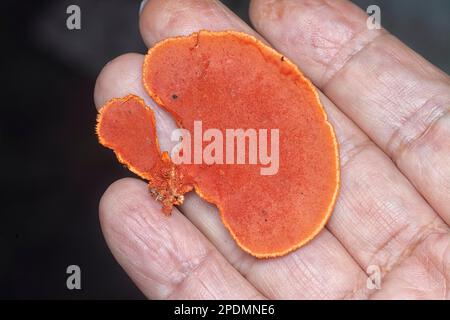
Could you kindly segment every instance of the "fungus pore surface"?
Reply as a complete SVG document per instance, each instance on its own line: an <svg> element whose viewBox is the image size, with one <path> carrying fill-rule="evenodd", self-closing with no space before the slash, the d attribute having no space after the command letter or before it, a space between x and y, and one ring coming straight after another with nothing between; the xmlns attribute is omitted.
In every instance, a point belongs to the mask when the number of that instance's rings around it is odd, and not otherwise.
<svg viewBox="0 0 450 320"><path fill-rule="evenodd" d="M183 203L183 194L194 189L199 196L218 207L222 221L240 247L247 252L259 258L283 255L301 246L314 237L324 226L332 212L339 188L339 161L337 141L314 87L301 73L296 66L282 55L251 36L243 33L231 31L217 32L201 31L188 36L170 38L160 42L148 51L143 66L143 83L147 92L157 104L171 114L179 126L195 137L195 123L201 122L202 133L214 128L214 133L223 133L223 139L218 135L200 142L205 153L212 142L223 142L223 161L217 158L218 147L212 154L216 163L176 163L167 152L161 152L157 139L153 112L139 97L132 95L111 100L104 105L98 117L97 132L100 143L114 150L118 159L132 171L149 182L149 193L163 203L163 211L169 215L173 206ZM257 135L256 164L250 160L252 135L244 136L244 159L237 161L239 150L238 138L233 139L234 143L228 150L227 129L253 130ZM233 163L226 161L227 151L233 151ZM275 167L270 174L261 174L271 166ZM268 152L261 152L263 142ZM275 135L276 129L278 140L271 140ZM266 129L266 136L259 134Z"/></svg>

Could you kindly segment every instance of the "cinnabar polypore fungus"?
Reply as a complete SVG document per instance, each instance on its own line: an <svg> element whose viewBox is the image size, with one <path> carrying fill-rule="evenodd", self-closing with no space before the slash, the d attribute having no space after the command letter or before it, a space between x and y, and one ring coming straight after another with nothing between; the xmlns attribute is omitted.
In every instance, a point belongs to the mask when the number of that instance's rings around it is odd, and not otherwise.
<svg viewBox="0 0 450 320"><path fill-rule="evenodd" d="M183 203L183 194L194 188L199 196L218 207L223 222L239 246L247 252L259 258L281 256L301 246L314 237L324 226L332 212L339 188L339 161L336 137L313 86L288 59L248 34L231 31L221 32L200 31L189 36L170 38L157 44L147 52L143 68L143 84L149 95L173 116L179 126L194 135L194 121L201 121L203 130L210 128L224 132L229 128L255 129L278 129L278 167L275 174L261 174L261 166L253 164L220 163L174 164L167 152L161 153L156 134L153 112L140 98L132 95L107 102L100 112L97 128L100 143L114 150L120 162L126 164L129 169L149 182L150 193L163 203L164 213L169 214L173 206Z"/></svg>

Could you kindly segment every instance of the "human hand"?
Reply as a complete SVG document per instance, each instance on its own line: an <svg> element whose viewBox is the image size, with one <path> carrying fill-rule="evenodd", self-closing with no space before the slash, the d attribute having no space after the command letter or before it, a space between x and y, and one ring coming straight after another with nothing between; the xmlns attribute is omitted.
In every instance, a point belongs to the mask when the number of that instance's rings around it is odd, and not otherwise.
<svg viewBox="0 0 450 320"><path fill-rule="evenodd" d="M321 100L335 129L340 146L341 168L341 189L334 212L325 229L307 245L281 258L258 260L239 249L221 222L215 208L192 194L187 195L185 203L168 218L161 213L159 204L149 196L146 183L136 179L124 179L114 183L106 192L100 203L100 221L107 242L117 260L147 297L159 299L248 299L271 298L277 299L404 298L448 298L450 274L450 115L450 79L385 31L366 29L366 14L349 2L317 0L279 1L260 0L252 1L250 15L258 34L217 1L200 1L150 0L140 15L141 34L148 47L167 37L188 34L202 29L243 31L265 39L294 62L319 89ZM94 99L98 108L110 99L132 93L145 98L148 105L155 105L146 94L141 82L142 54L128 54L115 59L104 68L97 81ZM154 107L160 143L167 146L169 134L175 126L166 113ZM381 270L381 289L367 287L368 273Z"/></svg>

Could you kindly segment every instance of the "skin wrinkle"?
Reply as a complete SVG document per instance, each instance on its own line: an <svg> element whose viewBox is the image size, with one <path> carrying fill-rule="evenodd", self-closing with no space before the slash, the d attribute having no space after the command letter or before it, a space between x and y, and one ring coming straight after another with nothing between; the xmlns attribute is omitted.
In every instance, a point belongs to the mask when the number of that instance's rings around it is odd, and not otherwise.
<svg viewBox="0 0 450 320"><path fill-rule="evenodd" d="M401 123L396 127L386 145L386 149L395 163L398 165L399 159L412 150L414 146L420 143L428 144L431 142L426 140L427 133L431 131L433 127L447 115L449 114L449 108L435 102L437 95L434 95L425 101L422 106L416 109Z"/></svg>
<svg viewBox="0 0 450 320"><path fill-rule="evenodd" d="M172 282L172 293L168 294L164 299L170 299L178 290L176 289L182 288L184 283L188 281L191 276L197 277L201 282L201 278L198 278L196 274L200 269L205 267L206 262L215 261L217 254L210 248L206 248L206 251L194 259L191 259L180 261L177 263L184 267L181 272L182 276L181 279L178 279L174 282ZM181 255L174 252L178 252L182 253L183 250L168 250L174 260L178 258ZM171 244L175 242L173 236L169 234L171 240ZM206 285L204 289L208 289ZM264 296L260 293L261 297ZM211 296L215 296L212 293ZM214 265L216 263L212 262Z"/></svg>
<svg viewBox="0 0 450 320"><path fill-rule="evenodd" d="M311 291L307 294L312 297L323 298L326 294L321 290L322 288L320 281L313 275L309 266L303 263L301 259L293 259L294 264L288 264L287 270L292 277L294 281L301 283L303 287L304 286L311 284ZM300 268L303 272L301 273L295 272ZM274 295L271 297L276 297L279 293L271 293Z"/></svg>
<svg viewBox="0 0 450 320"><path fill-rule="evenodd" d="M307 260L298 253L293 253L296 255L290 259L286 259L284 260L292 263L286 263L288 273L297 278L298 282L305 286L309 287L313 278L316 284L312 292L308 292L308 296L304 295L300 298L316 299L319 298L336 299L340 299L347 296L359 291L364 298L364 289L359 286L360 284L365 283L367 276L364 272L359 276L357 277L353 287L348 289L338 290L338 292L328 291L331 286L326 279L327 272L316 270L312 266L317 264L313 261ZM332 237L337 247L343 247L339 240L333 237L331 231L326 233L322 233L321 237ZM322 250L325 249L330 253L335 252L328 247L330 246L325 247L321 244ZM293 296L288 294L287 298L299 298L297 294ZM283 263L283 261L279 261L272 263L276 265ZM336 276L334 277L330 275L332 281L338 279ZM308 271L300 273L298 271L299 269ZM339 279L341 280L347 278L343 275ZM324 285L325 281L329 284ZM309 248L310 251L315 249ZM352 276L352 280L356 279ZM342 295L339 291L343 291ZM317 239L316 242L320 243ZM286 298L283 295L282 298Z"/></svg>
<svg viewBox="0 0 450 320"><path fill-rule="evenodd" d="M217 300L221 297L231 297L233 296L233 292L229 290L220 293L220 297L213 292L208 289L208 283L202 279L206 278L213 279L213 281L217 281L216 277L218 276L215 272L214 274L210 275L199 275L195 274L195 282L196 294L198 299L213 299ZM187 281L184 288L183 286L182 292L183 291L190 292L193 285L189 285ZM175 292L175 298L177 295L175 290ZM201 288L200 290L197 288Z"/></svg>
<svg viewBox="0 0 450 320"><path fill-rule="evenodd" d="M389 232L397 232L405 227L395 222L395 229L392 229L392 221L395 221L394 218L388 221L384 218L384 227L378 223L379 219L378 218L381 206L365 213L365 216L370 217L365 219L367 225L375 225L372 221L376 220L377 222L378 229L381 229L378 233L374 233L368 236L362 231L354 231L354 238L358 238L365 243L368 243L364 246L364 250L358 257L357 261L360 261L361 267L364 268L374 263L366 257L365 257L368 253L377 251L379 246L382 246L385 241L382 241L381 244L377 241L380 237L380 235L385 235L387 230L392 230ZM361 206L365 206L368 201L360 201L359 193L354 193L351 199L345 203L340 205L339 209L344 210L348 207L354 210ZM382 262L392 255L387 252L383 252L383 257L387 254L386 258L378 259L377 264L386 264L387 262ZM352 223L357 225L358 221L364 219L361 217ZM334 224L337 218L331 222ZM339 234L344 231L339 232L335 231ZM389 238L392 235L388 234ZM337 229L335 227L331 229ZM376 236L375 239L372 237ZM392 245L391 241L389 244Z"/></svg>
<svg viewBox="0 0 450 320"><path fill-rule="evenodd" d="M336 12L340 12L339 8L335 6L333 1L302 1L301 6L294 2L286 1L271 2L263 1L263 8L261 8L254 14L257 18L252 19L258 27L264 29L264 25L257 22L271 20L272 25L280 25L285 27L284 34L276 34L283 39L284 46L296 44L297 47L305 46L305 41L315 51L316 55L306 58L312 58L317 63L322 65L324 70L317 76L312 76L313 80L322 87L344 67L347 61L357 54L373 41L386 33L384 30L368 30L365 23L357 23L361 26L355 31L356 22L345 16L340 16L341 20L337 23L333 21L333 32L327 32L328 28L321 25L327 23L327 19L318 19L317 17L329 15L329 7L335 8ZM294 28L286 28L285 21L289 21L291 25L293 20L302 26L302 32L296 32ZM303 7L307 8L307 12L302 15L298 14L295 21L297 9L301 11ZM321 24L316 23L320 20ZM304 55L301 59L305 59Z"/></svg>
<svg viewBox="0 0 450 320"><path fill-rule="evenodd" d="M368 276L365 278L360 280L360 282L353 290L343 294L342 299L345 300L357 300L368 299L370 293L370 289L367 288L367 279L370 277Z"/></svg>
<svg viewBox="0 0 450 320"><path fill-rule="evenodd" d="M445 265L446 260L449 264L450 262L450 242L448 242L445 250L444 250L442 262L442 270L447 271L447 274L444 274L444 280L445 280L444 284L445 292L444 299L449 299L450 297L450 290L448 284L449 280L448 280L450 277L447 275L450 275L450 269L448 265Z"/></svg>
<svg viewBox="0 0 450 320"><path fill-rule="evenodd" d="M380 138L378 144L382 147L386 149L386 142L394 130L402 125L412 114L437 93L433 93L435 86L431 87L427 90L424 85L416 81L409 81L409 75L398 76L399 74L389 69L383 69L382 65L384 61L389 60L391 56L385 52L380 52L379 57L373 64L372 69L367 72L368 78L377 83L376 88L367 81L358 84L362 90L370 92L369 98L359 98L360 103L367 105L374 105L381 110L381 113L386 114L388 121L380 117L374 119L377 123L378 128L389 122L389 130L384 134L386 138ZM371 109L363 108L359 112L366 119L373 117ZM352 70L342 70L340 80L350 79ZM425 91L431 93L421 99L412 98L417 91ZM353 67L363 68L363 66L357 65L365 62L355 62ZM398 68L399 61L395 60L393 68ZM354 109L346 112L349 113L355 112ZM399 105L403 105L401 109L398 108ZM419 100L423 100L422 104Z"/></svg>
<svg viewBox="0 0 450 320"><path fill-rule="evenodd" d="M360 278L356 282L352 289L346 290L348 291L342 290L343 294L340 299L345 299L345 298L350 296L354 297L357 293L361 295L361 299L362 298L367 296L365 292L365 286L359 286L365 284L365 281L362 281L362 279L366 280L369 276L361 263L356 259L353 256L350 252L345 246L343 242L328 228L328 223L326 227L326 228L329 233L335 238L340 246L345 249L345 250L349 255L353 261L357 264L362 272L362 274Z"/></svg>
<svg viewBox="0 0 450 320"><path fill-rule="evenodd" d="M420 260L420 257L424 255L427 261L431 261L431 263L436 269L438 274L445 279L446 276L445 273L446 268L444 263L446 262L445 256L445 248L444 251L442 260L444 268L441 271L440 265L435 263L436 258L435 254L432 250L436 247L436 244L439 244L440 237L444 237L443 239L444 241L450 239L448 230L444 231L440 230L436 230L431 232L425 236L421 243L416 246L413 251L416 257ZM416 252L421 249L425 252ZM433 275L430 272L427 273L431 276ZM449 241L446 246L448 248ZM444 285L445 286L445 280Z"/></svg>
<svg viewBox="0 0 450 320"><path fill-rule="evenodd" d="M258 261L255 257L250 256L244 252L236 245L233 250L236 256L233 260L232 256L228 259L233 266L247 279L251 273L254 264L258 262ZM228 255L227 258L229 257Z"/></svg>
<svg viewBox="0 0 450 320"><path fill-rule="evenodd" d="M162 299L179 299L179 292L189 291L190 285L189 281L194 281L200 283L205 290L205 291L209 293L209 296L204 296L203 294L197 298L206 299L220 299L213 291L211 291L207 283L202 279L214 277L216 281L218 280L223 281L222 274L222 270L219 266L219 264L215 262L218 258L218 255L216 251L210 250L208 255L204 257L204 259L197 264L196 267L191 270L182 281L176 284L176 286L169 295ZM214 268L211 270L204 270L208 273L213 273L210 277L203 276L201 271L205 268L206 263L208 259ZM248 296L246 300L253 299L267 299L260 293ZM235 292L231 291L227 287L227 294L225 294L225 297L235 297ZM223 297L223 292L221 292L221 293Z"/></svg>
<svg viewBox="0 0 450 320"><path fill-rule="evenodd" d="M364 140L356 144L351 143L349 140L344 140L340 145L342 153L341 164L341 170L344 171L348 166L352 162L360 156L366 152L371 151L377 148L372 141L368 139L364 139Z"/></svg>
<svg viewBox="0 0 450 320"><path fill-rule="evenodd" d="M392 266L388 261L381 265L376 262L379 260L378 256L384 253L385 250L387 250L387 247L391 245L394 241L398 241L399 236L403 233L401 228L397 228L397 230L390 234L381 244L377 246L368 261L368 265L377 265L379 266L383 276L389 272L391 270ZM405 248L405 252L407 249L409 248ZM401 257L401 254L397 255Z"/></svg>
<svg viewBox="0 0 450 320"><path fill-rule="evenodd" d="M323 63L324 67L324 70L318 81L321 87L325 88L327 83L332 81L332 80L345 66L351 59L362 51L364 51L371 43L377 41L378 37L382 37L388 33L383 29L376 29L372 30L368 29L364 22L359 30L355 31L350 27L351 23L346 16L343 16L343 23L345 20L344 28L349 28L348 33L352 35L352 36L339 45L336 53L329 56L332 56ZM325 0L326 6L331 7L337 11L338 13L340 8L335 6L336 1L329 1Z"/></svg>
<svg viewBox="0 0 450 320"><path fill-rule="evenodd" d="M374 70L368 74L368 77L378 82L378 89L374 88L367 82L362 82L357 85L361 86L360 90L365 90L371 92L371 94L356 98L359 104L367 105L375 105L380 109L381 113L386 113L385 118L376 117L372 120L376 123L377 127L382 127L386 122L387 117L391 123L400 124L408 114L409 110L414 110L417 101L409 98L416 89L414 83L410 83L407 89L403 84L404 82L399 79L389 71L382 72L377 70L377 65L374 64ZM358 109L359 117L367 121L375 116L372 115L372 109L364 108ZM342 70L341 75L346 79L350 78L349 70ZM394 107L400 104L404 106L403 112L394 111L398 109ZM389 138L390 130L386 130L383 134L387 137L382 142L386 141ZM393 94L392 87L400 89L395 91L399 94ZM350 114L357 111L355 110L347 110L346 114ZM384 143L381 142L381 147L384 147ZM380 147L380 140L378 144ZM404 97L408 99L403 99Z"/></svg>
<svg viewBox="0 0 450 320"><path fill-rule="evenodd" d="M316 55L310 58L316 63L324 67L326 67L329 61L330 57L337 54L340 40L336 39L328 39L333 34L326 34L323 32L323 28L316 29L315 26L316 15L321 11L325 10L327 5L319 5L314 7L308 15L304 21L299 22L306 29L303 33L295 32L295 29L286 34L284 42L287 44L293 44L296 46L304 46L305 44L310 47L316 49ZM346 37L351 37L351 35L346 32L348 28L342 28L340 33ZM320 84L314 76L311 79L313 83ZM303 36L308 33L307 37ZM286 53L289 58L290 54ZM340 28L340 25L335 27Z"/></svg>
<svg viewBox="0 0 450 320"><path fill-rule="evenodd" d="M443 281L443 299L448 299L448 295L450 292L450 290L448 290L448 279L447 274L450 270L449 266L450 264L450 256L449 254L447 259L447 253L450 253L450 241L448 241L444 250L443 251L441 261L442 266L436 263L434 259L431 260L432 263L440 273L442 277ZM450 238L448 232L447 234L447 238ZM438 235L441 236L442 238L442 235Z"/></svg>
<svg viewBox="0 0 450 320"><path fill-rule="evenodd" d="M181 278L176 281L171 283L171 287L168 294L164 297L162 297L163 300L168 299L169 299L175 294L173 293L178 293L179 289L186 283L189 278L194 276L198 269L204 267L205 263L205 262L213 260L212 255L212 250L210 249L206 251L206 253L199 258L196 263L193 264L189 262L188 264L191 265L182 273L183 275Z"/></svg>
<svg viewBox="0 0 450 320"><path fill-rule="evenodd" d="M401 265L402 262L411 255L415 248L423 242L429 236L434 233L439 232L445 233L446 232L435 228L440 219L437 218L428 224L421 227L412 237L412 239L404 249L403 251L398 254L396 260L391 264L381 265L381 269L384 274L386 274L398 265ZM387 239L385 243L379 248L373 254L371 259L375 260L376 255L386 246L390 243L390 241L398 237L402 232L401 228L391 235L390 239ZM369 264L373 264L375 262L369 262Z"/></svg>
<svg viewBox="0 0 450 320"><path fill-rule="evenodd" d="M148 247L148 243L153 243L150 239L152 234L157 232L148 232L149 236L147 237L140 233L136 233L135 230L147 230L148 228L153 229L152 224L147 220L149 216L142 211L146 211L139 205L139 201L135 201L131 202L121 203L125 205L124 212L134 213L131 215L127 215L129 222L125 222L121 228L125 226L128 235L133 235L139 243L139 248L143 248L147 252L156 252L156 256L160 257L165 255L169 257L168 261L174 261L172 265L181 267L170 272L170 278L165 280L170 284L165 283L172 289L169 290L173 291L177 287L193 272L210 257L211 249L204 248L206 249L197 253L194 259L190 258L181 260L183 250L179 249L173 236L167 229L158 230L159 233L164 230L163 235L166 244L157 248ZM148 279L155 279L148 275L143 265L137 265L134 259L129 261L139 270L141 275ZM130 226L130 222L133 223L137 224L138 228ZM161 268L167 268L167 265L166 265ZM121 231L117 230L115 231L118 233Z"/></svg>
<svg viewBox="0 0 450 320"><path fill-rule="evenodd" d="M264 6L259 10L250 10L250 15L252 19L253 24L259 29L263 28L263 24L259 24L258 22L263 20L282 21L287 19L285 16L285 12L291 13L292 10L290 8L286 8L290 2L283 2L278 0L276 1L266 1ZM294 33L295 37L291 39L292 29L288 28L286 31L279 35L279 39L284 43L288 43L292 42L299 43L299 45L305 45L305 41L301 39L296 40L296 34ZM288 52L284 52L285 56L292 58ZM314 60L314 62L319 63L324 63L319 60L318 61ZM251 3L251 9L255 2L253 0ZM308 32L307 24L306 26L304 26L306 32ZM279 49L281 53L284 51ZM276 27L277 23L273 25ZM256 16L259 18L254 18ZM313 60L308 57L308 59ZM316 59L316 57L313 58Z"/></svg>
<svg viewBox="0 0 450 320"><path fill-rule="evenodd" d="M115 248L123 257L129 256L129 253L135 251L135 245L129 245L123 246L125 244L130 242L130 235L133 235L141 245L137 246L140 248L143 246L148 248L147 243L139 236L137 236L133 229L130 228L127 223L124 223L118 226L114 224L108 229L108 233L110 233L109 238L117 237L116 241L119 241L121 242L122 246L116 246ZM138 263L139 259L127 259L125 264L130 264L138 274L141 278L157 283L160 291L167 291L167 285L163 283L167 281L161 278L163 277L154 277L149 274L145 269L143 263ZM169 274L173 276L172 270ZM126 229L122 230L125 225ZM146 251L152 252L152 250L148 250ZM104 225L102 222L102 226Z"/></svg>
<svg viewBox="0 0 450 320"><path fill-rule="evenodd" d="M444 183L439 186L439 188L443 189L445 194L450 194L450 179L446 179L444 178L448 177L449 170L448 167L446 173L442 167L433 167L434 171L435 172L442 178L443 182ZM440 122L436 121L433 127L431 127L429 132L435 128L436 128L439 123ZM450 117L448 113L447 112L447 116L450 120ZM444 118L441 118L441 122L442 120Z"/></svg>
<svg viewBox="0 0 450 320"><path fill-rule="evenodd" d="M325 69L322 74L318 82L323 91L326 92L328 84L333 82L335 78L338 78L341 71L345 69L348 64L359 55L363 55L364 51L369 50L370 46L377 41L383 41L383 38L388 35L385 30L368 30L366 28L357 33L342 46L336 55L333 56L328 63L324 65Z"/></svg>
<svg viewBox="0 0 450 320"><path fill-rule="evenodd" d="M427 261L427 265L429 261L430 263L431 261L432 266L436 269L441 276L441 279L443 283L443 290L442 299L444 299L445 301L447 294L447 280L445 274L445 269L446 271L445 264L445 253L448 248L449 248L450 242L447 245L446 249L444 249L444 253L443 251L441 262L442 260L442 270L444 270L444 272L441 272L440 269L441 266L440 265L435 263L434 259L429 259L428 256L426 257ZM439 285L440 282L436 283Z"/></svg>
<svg viewBox="0 0 450 320"><path fill-rule="evenodd" d="M210 248L207 248L205 253L200 256L195 258L194 260L190 259L179 261L178 262L179 265L183 266L182 271L178 271L182 274L176 279L172 279L171 284L170 293L167 294L167 296L161 299L170 299L175 298L180 290L193 277L201 282L202 282L202 277L198 277L199 271L205 268L208 263L209 263L215 266L216 265L215 261L217 260L217 253ZM205 282L203 287L209 292L211 297L217 300L217 297L209 289ZM173 251L168 251L173 259L178 259L179 254L177 254ZM259 294L259 299L265 298L260 292ZM177 250L181 252L183 251Z"/></svg>
<svg viewBox="0 0 450 320"><path fill-rule="evenodd" d="M404 273L408 276L407 279L410 280L411 264L418 264L416 263L411 263L411 260L417 261L424 270L419 267L416 268L419 273L425 270L425 276L435 278L434 273L431 273L429 269L424 265L422 257L424 256L427 261L431 261L432 265L435 266L440 277L444 279L443 287L446 288L447 284L447 277L445 273L446 267L440 270L439 266L435 264L432 249L434 249L440 238L444 237L443 240L447 240L446 248L450 244L449 233L442 230L436 230L438 231L431 232L427 235L408 252L407 256L405 256L403 260L404 262L400 264L388 274L386 276L388 285L390 284L390 280L392 277L392 273L398 274L400 271L400 275ZM379 299L406 298L403 292L401 296L395 295L391 297L390 293L382 290L378 292L374 292L369 296L369 300L374 298ZM418 287L417 286L413 288L417 293L411 298L421 298L419 299L428 298L424 295L424 291L431 291L428 288ZM444 256L441 262L445 263L446 260ZM406 269L406 270L397 271L399 268ZM402 289L412 288L403 286ZM405 266L405 262L410 263ZM433 281L435 283L439 283L441 282ZM400 276L400 280L403 281ZM382 289L383 287L383 281L382 283ZM416 283L417 279L415 279Z"/></svg>
<svg viewBox="0 0 450 320"><path fill-rule="evenodd" d="M337 296L341 299L345 299L349 297L356 297L357 294L359 294L361 298L366 297L366 289L365 285L366 281L365 281L368 276L364 271L364 277L360 277L355 283L353 287L347 290L341 290L342 292L341 294L337 294ZM337 277L333 277L334 282L336 285L336 287L339 287L340 281L338 281ZM343 243L336 237L337 242L339 246L344 247ZM358 261L356 261L362 269L364 268L360 265ZM330 235L334 236L332 232L330 230Z"/></svg>
<svg viewBox="0 0 450 320"><path fill-rule="evenodd" d="M131 264L142 278L153 281L158 282L156 278L152 277L145 272L142 267L142 265L137 261L139 260L132 259L134 260L129 260L127 263ZM112 227L109 232L113 235L119 239L125 240L122 242L125 243L129 242L130 238L130 237L126 235L115 227ZM130 251L134 251L132 245L125 245L127 246L120 247L120 246L115 249L123 256L128 256ZM141 243L142 244L140 239L139 238L139 243Z"/></svg>
<svg viewBox="0 0 450 320"><path fill-rule="evenodd" d="M325 293L321 290L318 289L322 287L321 283L318 277L319 275L315 274L309 265L305 263L302 259L293 259L294 263L289 269L290 273L292 275L303 283L308 282L308 284L312 282L312 288L316 289L317 288L317 290L315 290L315 296L322 299L325 297ZM296 277L297 273L295 272L298 268L303 270L305 271L305 275L304 276L300 278ZM302 274L297 274L300 275Z"/></svg>

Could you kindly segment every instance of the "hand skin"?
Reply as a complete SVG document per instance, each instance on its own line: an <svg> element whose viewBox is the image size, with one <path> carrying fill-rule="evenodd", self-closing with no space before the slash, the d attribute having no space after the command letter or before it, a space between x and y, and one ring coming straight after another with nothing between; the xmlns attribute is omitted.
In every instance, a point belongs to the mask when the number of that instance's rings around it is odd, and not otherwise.
<svg viewBox="0 0 450 320"><path fill-rule="evenodd" d="M307 245L284 257L273 259L258 260L240 250L223 226L215 208L192 194L188 195L185 203L168 218L160 213L160 205L149 196L145 182L129 178L117 181L108 188L100 202L100 221L105 238L116 259L146 296L153 299L448 299L450 295L450 115L450 78L426 61L384 30L369 30L366 26L366 14L350 2L322 0L253 0L250 6L250 16L256 32L243 22L218 1L179 0L149 0L140 15L140 28L143 39L149 47L165 38L178 35L187 35L200 29L243 31L264 39L298 65L320 90L320 97L335 128L340 145L341 167L341 191L332 217L324 230ZM144 55L131 53L120 56L105 66L98 78L95 91L95 105L99 108L109 99L133 93L145 98L148 105L155 106L142 87L140 74ZM168 136L175 125L165 112L154 107L162 149L169 147ZM367 280L373 268L381 270L381 289L368 288Z"/></svg>

